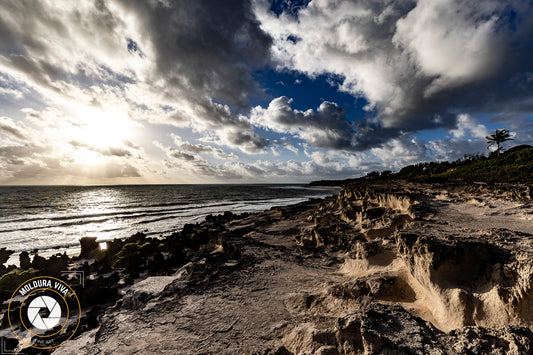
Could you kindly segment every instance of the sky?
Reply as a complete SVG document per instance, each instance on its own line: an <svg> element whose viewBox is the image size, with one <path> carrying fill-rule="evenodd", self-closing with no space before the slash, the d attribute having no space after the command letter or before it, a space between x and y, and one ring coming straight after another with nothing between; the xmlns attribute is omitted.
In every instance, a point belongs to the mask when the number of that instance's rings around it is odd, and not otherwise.
<svg viewBox="0 0 533 355"><path fill-rule="evenodd" d="M514 140L503 145L533 144L533 2L522 0L310 0L94 0L1 0L0 5L0 185L53 184L278 183L308 182L319 179L342 179L366 175L369 171L397 170L406 165L426 161L459 159L468 154L488 154L485 136L502 127L511 130Z"/></svg>

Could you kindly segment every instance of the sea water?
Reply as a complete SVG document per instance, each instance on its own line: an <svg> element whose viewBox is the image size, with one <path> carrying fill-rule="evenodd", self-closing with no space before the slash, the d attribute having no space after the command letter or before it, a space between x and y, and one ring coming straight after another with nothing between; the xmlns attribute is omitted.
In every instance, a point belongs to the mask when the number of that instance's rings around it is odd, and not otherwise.
<svg viewBox="0 0 533 355"><path fill-rule="evenodd" d="M228 211L235 213L263 211L272 207L292 204L304 201L310 198L322 198L338 192L334 189L309 188L299 185L123 185L119 186L18 186L0 187L0 248L5 247L16 252L37 250L43 256L65 251L72 254L79 250L79 239L83 237L97 237L101 242L115 238L125 238L137 232L143 232L149 235L166 235L180 229L184 224L200 222L209 214L218 214Z"/></svg>

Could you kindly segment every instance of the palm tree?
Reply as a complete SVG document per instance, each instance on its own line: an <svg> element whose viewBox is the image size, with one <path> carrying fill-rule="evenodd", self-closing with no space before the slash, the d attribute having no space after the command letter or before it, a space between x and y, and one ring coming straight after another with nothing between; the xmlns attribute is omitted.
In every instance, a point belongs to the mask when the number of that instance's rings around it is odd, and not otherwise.
<svg viewBox="0 0 533 355"><path fill-rule="evenodd" d="M500 152L504 150L503 149L500 145L502 143L509 140L512 140L509 130L505 129L497 129L495 133L489 136L486 136L488 147L487 145L487 149L488 149L495 144L497 145L497 153L498 157L500 156Z"/></svg>

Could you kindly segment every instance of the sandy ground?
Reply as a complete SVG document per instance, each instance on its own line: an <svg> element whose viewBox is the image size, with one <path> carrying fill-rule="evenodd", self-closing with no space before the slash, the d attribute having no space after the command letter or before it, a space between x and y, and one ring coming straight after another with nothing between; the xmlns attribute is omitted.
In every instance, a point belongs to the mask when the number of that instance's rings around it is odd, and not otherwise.
<svg viewBox="0 0 533 355"><path fill-rule="evenodd" d="M155 295L148 303L127 309L109 310L102 320L100 329L85 333L56 350L53 354L146 354L150 353L195 354L243 354L260 353L287 344L287 334L301 324L311 324L317 329L334 327L337 317L356 308L359 304L329 299L327 294L332 287L368 276L407 273L406 268L399 260L371 265L367 262L345 260L346 252L329 250L319 252L295 246L295 235L312 228L313 224L309 219L310 212L317 207L317 203L311 203L298 208L274 209L228 225L229 230L254 229L243 237L232 240L250 261L246 266L220 275L216 280L191 288L182 281L183 270L165 281L166 291ZM450 194L445 191L418 191L423 201L425 212L423 217L414 219L402 232L413 232L437 235L479 236L502 229L525 233L533 233L533 203L461 194ZM405 290L396 287L397 296L383 296L380 302L402 305L413 313L439 326L422 296L423 292L406 276ZM322 296L322 304L315 300ZM414 191L419 187L411 186Z"/></svg>

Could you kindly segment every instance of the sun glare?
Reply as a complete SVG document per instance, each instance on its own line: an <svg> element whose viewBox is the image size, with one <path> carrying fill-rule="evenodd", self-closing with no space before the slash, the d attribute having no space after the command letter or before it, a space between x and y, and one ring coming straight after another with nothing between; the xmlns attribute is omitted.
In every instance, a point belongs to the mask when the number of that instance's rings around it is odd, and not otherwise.
<svg viewBox="0 0 533 355"><path fill-rule="evenodd" d="M111 108L106 110L89 107L77 107L76 112L71 115L73 123L68 130L64 131L66 142L69 146L70 153L79 162L87 166L105 165L111 159L115 157L110 153L114 149L123 150L127 150L127 141L133 141L133 130L135 123L129 119L126 112L117 108Z"/></svg>
<svg viewBox="0 0 533 355"><path fill-rule="evenodd" d="M82 125L80 128L80 141L94 148L100 148L119 147L123 145L123 141L128 138L131 123L126 117L124 113L116 110L105 111L95 109L84 111L81 117Z"/></svg>

